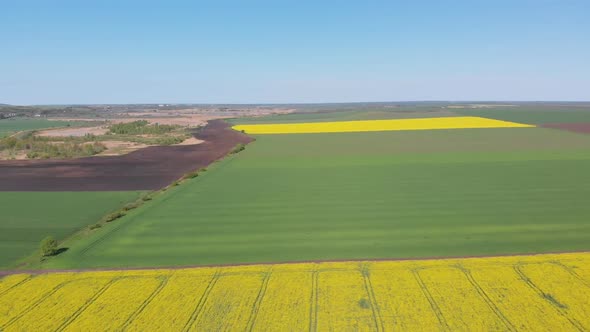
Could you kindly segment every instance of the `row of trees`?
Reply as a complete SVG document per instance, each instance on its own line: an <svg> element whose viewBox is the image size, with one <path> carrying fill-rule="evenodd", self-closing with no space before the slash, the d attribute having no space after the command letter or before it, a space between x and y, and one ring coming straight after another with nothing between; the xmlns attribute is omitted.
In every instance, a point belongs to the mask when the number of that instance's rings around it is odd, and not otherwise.
<svg viewBox="0 0 590 332"><path fill-rule="evenodd" d="M181 126L175 125L163 125L157 124L149 125L149 122L145 120L140 120L127 123L122 123L114 124L110 126L110 133L120 135L156 135L169 133L173 131L181 128Z"/></svg>

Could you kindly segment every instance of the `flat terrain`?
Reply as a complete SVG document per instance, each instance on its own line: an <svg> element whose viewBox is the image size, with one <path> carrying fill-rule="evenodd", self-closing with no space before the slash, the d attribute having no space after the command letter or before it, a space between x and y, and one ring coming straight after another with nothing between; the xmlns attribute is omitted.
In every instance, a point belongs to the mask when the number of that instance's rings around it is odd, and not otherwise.
<svg viewBox="0 0 590 332"><path fill-rule="evenodd" d="M0 161L0 191L106 191L151 190L163 188L186 173L206 166L212 162L224 156L239 143L247 143L252 140L247 136L229 129L227 124L221 120L212 120L209 125L196 134L196 138L206 141L197 145L171 146L154 146L143 149L121 156L99 156L69 160L32 160Z"/></svg>
<svg viewBox="0 0 590 332"><path fill-rule="evenodd" d="M573 254L417 261L350 262L265 265L170 270L114 271L28 275L24 274L10 275L0 281L0 328L4 331L81 331L100 327L105 330L157 331L340 331L347 330L370 331L474 331L573 331L590 329L590 287L590 253Z"/></svg>
<svg viewBox="0 0 590 332"><path fill-rule="evenodd" d="M36 130L48 128L61 127L65 127L69 125L73 126L79 123L74 122L60 121L50 121L43 119L26 119L12 118L10 119L4 119L0 120L0 138L4 137L19 131L30 130Z"/></svg>
<svg viewBox="0 0 590 332"><path fill-rule="evenodd" d="M291 134L324 133L365 132L392 131L437 130L444 129L463 129L486 128L518 128L535 127L531 125L478 117L438 117L432 118L393 119L383 120L345 121L299 123L234 125L232 129L255 135L264 134Z"/></svg>
<svg viewBox="0 0 590 332"><path fill-rule="evenodd" d="M88 225L95 223L104 215L120 207L126 203L138 198L139 192L49 192L45 193L25 192L0 192L1 215L0 232L0 267L6 267L14 264L16 260L32 253L38 249L40 241L45 237L50 235L61 240Z"/></svg>
<svg viewBox="0 0 590 332"><path fill-rule="evenodd" d="M590 205L586 204L590 193L590 136L544 128L502 128L423 131L279 135L261 135L241 153L222 162L203 175L169 191L116 223L73 245L69 251L51 261L46 267L176 266L182 265L339 259L397 258L528 253L588 249Z"/></svg>

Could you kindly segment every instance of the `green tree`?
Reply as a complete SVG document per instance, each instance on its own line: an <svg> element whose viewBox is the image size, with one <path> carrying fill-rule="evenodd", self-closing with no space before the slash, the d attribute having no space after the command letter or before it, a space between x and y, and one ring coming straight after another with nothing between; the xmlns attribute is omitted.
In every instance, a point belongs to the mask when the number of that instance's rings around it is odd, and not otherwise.
<svg viewBox="0 0 590 332"><path fill-rule="evenodd" d="M41 255L44 256L51 256L55 254L56 254L58 247L58 241L51 236L48 236L42 240L40 245Z"/></svg>

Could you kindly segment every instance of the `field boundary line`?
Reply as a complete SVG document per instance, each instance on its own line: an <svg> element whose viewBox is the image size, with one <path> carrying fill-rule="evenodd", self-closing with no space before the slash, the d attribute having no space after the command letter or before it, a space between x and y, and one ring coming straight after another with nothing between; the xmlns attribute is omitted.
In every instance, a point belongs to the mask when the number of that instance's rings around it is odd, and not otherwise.
<svg viewBox="0 0 590 332"><path fill-rule="evenodd" d="M535 284L531 280L522 270L522 266L526 264L523 263L518 263L512 266L514 270L524 283L539 295L542 301L545 301L552 307L562 316L568 320L577 330L581 331L585 331L584 327L576 320L572 318L561 308L554 303L550 301L545 297L546 293ZM538 263L531 263L534 264L540 264Z"/></svg>
<svg viewBox="0 0 590 332"><path fill-rule="evenodd" d="M192 325L196 322L200 315L207 300L210 293L214 287L221 276L219 269L213 276L209 282L198 303L182 330L183 331L190 331Z"/></svg>
<svg viewBox="0 0 590 332"><path fill-rule="evenodd" d="M457 267L465 276L470 283L476 290L479 295L489 307L504 324L508 330L513 331L517 330L507 317L505 317L501 310L497 307L488 295L474 278L470 270L462 266L458 265Z"/></svg>
<svg viewBox="0 0 590 332"><path fill-rule="evenodd" d="M28 277L13 285L1 292L0 293L0 297L4 296L7 293L13 289L28 281L32 279L33 277L32 275L28 276Z"/></svg>
<svg viewBox="0 0 590 332"><path fill-rule="evenodd" d="M370 279L370 270L367 263L361 264L361 273L363 277L364 285L371 304L372 313L375 326L378 332L382 332L385 331L381 313L380 307L377 301Z"/></svg>
<svg viewBox="0 0 590 332"><path fill-rule="evenodd" d="M111 279L100 289L91 297L79 308L67 319L56 329L56 332L62 331L69 325L74 321L93 303L109 288L117 281L125 278L123 277L116 277Z"/></svg>
<svg viewBox="0 0 590 332"><path fill-rule="evenodd" d="M439 321L443 330L449 331L451 330L435 300L423 281L419 274L420 268L416 268L411 270L420 288L430 304L432 310Z"/></svg>
<svg viewBox="0 0 590 332"><path fill-rule="evenodd" d="M246 330L251 332L254 328L256 319L258 314L259 308L264 298L270 279L272 275L272 267L264 274L264 278L262 282L261 287L257 295L257 297L253 305L252 311L251 311Z"/></svg>
<svg viewBox="0 0 590 332"><path fill-rule="evenodd" d="M158 270L175 270L199 268L213 267L215 268L248 266L261 265L290 265L312 263L328 263L351 262L395 262L441 260L439 261L465 259L496 258L509 257L531 257L547 255L552 255L584 253L590 254L590 250L581 250L577 251L572 251L533 253L523 253L505 254L483 255L449 256L439 256L407 258L378 258L356 259L339 259L288 261L240 263L205 264L199 265L165 266L139 267L128 268L122 267L98 268L60 269L17 270L0 270L0 277L16 274L31 274L36 275L41 274L71 272L86 272L109 271L135 271Z"/></svg>
<svg viewBox="0 0 590 332"><path fill-rule="evenodd" d="M311 332L317 331L318 317L318 305L319 297L318 293L319 289L319 272L320 271L316 270L312 272L312 285L311 290L310 307L309 330Z"/></svg>
<svg viewBox="0 0 590 332"><path fill-rule="evenodd" d="M120 329L122 331L126 330L129 326L141 313L152 301L163 289L167 284L171 276L165 276L161 278L160 283L156 289L142 303L135 312L134 312L129 316Z"/></svg>

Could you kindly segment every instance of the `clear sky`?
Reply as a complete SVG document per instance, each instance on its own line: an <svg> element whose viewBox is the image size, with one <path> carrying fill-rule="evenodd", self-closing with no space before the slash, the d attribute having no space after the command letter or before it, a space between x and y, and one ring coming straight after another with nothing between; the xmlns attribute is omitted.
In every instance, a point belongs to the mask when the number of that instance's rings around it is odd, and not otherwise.
<svg viewBox="0 0 590 332"><path fill-rule="evenodd" d="M25 104L108 103L271 103L438 100L590 100L590 0L490 0L324 1L320 0L266 1L249 0L235 1L132 1L128 0L60 1L0 0L0 103Z"/></svg>

